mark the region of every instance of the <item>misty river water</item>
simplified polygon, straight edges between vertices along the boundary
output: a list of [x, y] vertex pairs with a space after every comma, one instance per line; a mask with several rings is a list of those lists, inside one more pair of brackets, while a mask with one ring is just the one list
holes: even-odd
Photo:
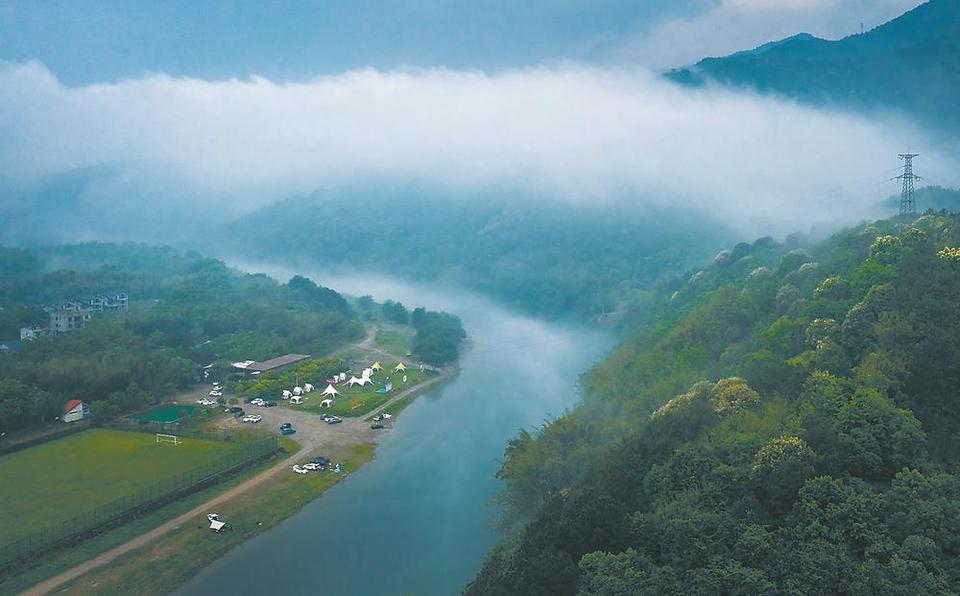
[[[300, 268], [296, 270], [342, 292], [403, 301], [406, 306], [445, 310], [460, 315], [473, 345], [462, 356], [460, 374], [422, 395], [399, 416], [393, 430], [379, 437], [375, 459], [285, 521], [227, 553], [178, 590], [176, 594], [210, 594], [439, 595], [458, 594], [478, 570], [488, 550], [500, 538], [493, 526], [497, 513], [488, 506], [489, 498], [502, 487], [495, 476], [507, 442], [520, 428], [534, 426], [577, 402], [577, 377], [608, 350], [615, 339], [608, 334], [583, 327], [550, 323], [514, 313], [487, 299], [469, 293], [364, 276], [330, 278]], [[285, 281], [293, 271], [277, 267], [241, 266], [247, 270], [263, 271]]]

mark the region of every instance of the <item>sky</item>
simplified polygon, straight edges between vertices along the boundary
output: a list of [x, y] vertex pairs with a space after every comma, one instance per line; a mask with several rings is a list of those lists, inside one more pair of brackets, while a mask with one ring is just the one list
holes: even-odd
[[277, 81], [304, 79], [366, 67], [389, 70], [405, 67], [497, 70], [568, 61], [607, 65], [661, 68], [686, 65], [704, 56], [725, 54], [804, 31], [832, 39], [858, 32], [861, 21], [869, 29], [922, 3], [918, 0], [542, 0], [530, 3], [511, 0], [329, 0], [274, 0], [267, 2], [200, 0], [129, 1], [125, 0], [0, 0], [0, 59], [15, 61], [40, 60], [66, 84], [101, 82], [141, 76], [149, 72], [212, 79], [257, 75]]
[[[863, 216], [886, 193], [905, 139], [915, 148], [932, 146], [922, 131], [892, 115], [837, 113], [775, 98], [715, 88], [683, 89], [659, 78], [657, 69], [747, 47], [803, 29], [838, 38], [864, 22], [873, 26], [918, 3], [899, 0], [700, 0], [650, 2], [553, 0], [538, 3], [488, 2], [276, 2], [262, 3], [205, 2], [93, 2], [0, 2], [0, 197], [17, 197], [0, 206], [0, 215], [42, 209], [51, 193], [31, 191], [79, 171], [89, 180], [79, 192], [87, 212], [132, 215], [156, 223], [175, 214], [239, 216], [291, 196], [380, 180], [420, 183], [456, 198], [506, 190], [557, 205], [690, 207], [744, 224], [747, 233], [790, 232], [825, 214], [847, 220]], [[945, 186], [958, 183], [954, 161], [927, 149], [918, 168]]]

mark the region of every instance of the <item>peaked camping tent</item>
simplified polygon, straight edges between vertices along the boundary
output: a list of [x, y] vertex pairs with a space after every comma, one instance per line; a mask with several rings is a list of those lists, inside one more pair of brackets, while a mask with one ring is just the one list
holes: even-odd
[[328, 396], [333, 397], [341, 393], [330, 383], [322, 393], [323, 396]]
[[399, 362], [393, 370], [395, 371], [393, 372], [403, 372], [407, 370], [406, 366], [403, 362]]
[[382, 368], [381, 362], [377, 361], [372, 364], [370, 368], [374, 371], [380, 371]]

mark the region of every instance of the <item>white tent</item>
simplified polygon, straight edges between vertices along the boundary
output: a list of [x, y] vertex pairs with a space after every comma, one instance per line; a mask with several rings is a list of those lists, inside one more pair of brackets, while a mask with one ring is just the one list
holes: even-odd
[[302, 404], [303, 398], [299, 396], [294, 396], [290, 398], [290, 403], [293, 404], [297, 405]]
[[325, 399], [320, 402], [320, 406], [326, 408], [332, 407], [333, 401], [332, 399]]
[[395, 371], [393, 372], [403, 372], [407, 370], [407, 368], [403, 362], [399, 362], [393, 370]]
[[282, 393], [282, 398], [287, 399], [289, 399], [291, 396], [292, 395], [290, 391], [288, 390], [283, 390]]
[[344, 382], [342, 381], [346, 381], [347, 377], [346, 373], [344, 372], [340, 372], [338, 376], [339, 381]]
[[368, 384], [373, 384], [373, 380], [368, 377], [363, 377], [358, 379], [356, 376], [350, 378], [347, 382], [349, 386], [359, 385], [362, 387]]
[[334, 397], [340, 393], [332, 384], [327, 386], [327, 387], [322, 393], [322, 395], [327, 396]]
[[311, 384], [307, 383], [303, 386], [304, 392], [311, 392], [316, 388]]
[[373, 370], [372, 368], [365, 368], [362, 372], [361, 378], [365, 378], [369, 379], [371, 377]]
[[293, 394], [297, 396], [301, 395], [303, 392], [303, 388], [299, 386], [298, 386], [293, 389]]
[[382, 367], [381, 363], [379, 361], [375, 361], [370, 368], [374, 371], [379, 371], [383, 368]]

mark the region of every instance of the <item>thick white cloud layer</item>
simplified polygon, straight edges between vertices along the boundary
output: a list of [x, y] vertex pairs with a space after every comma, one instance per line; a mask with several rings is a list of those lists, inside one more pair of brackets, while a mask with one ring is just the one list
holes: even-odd
[[941, 183], [955, 182], [935, 175], [956, 170], [925, 146], [924, 138], [905, 125], [815, 110], [784, 101], [715, 89], [693, 90], [676, 87], [645, 72], [570, 66], [517, 70], [494, 74], [433, 70], [400, 72], [354, 71], [305, 83], [278, 84], [262, 79], [215, 81], [154, 77], [73, 88], [63, 86], [42, 64], [0, 64], [0, 173], [8, 183], [29, 183], [76, 168], [112, 164], [126, 171], [114, 200], [137, 201], [138, 186], [149, 187], [151, 199], [187, 197], [199, 208], [235, 212], [253, 209], [294, 193], [376, 180], [416, 181], [446, 189], [454, 201], [460, 190], [512, 189], [551, 200], [613, 206], [629, 203], [688, 206], [774, 231], [795, 229], [814, 220], [859, 218], [894, 186], [879, 184], [896, 172], [896, 154], [909, 144], [923, 153], [922, 170]]

